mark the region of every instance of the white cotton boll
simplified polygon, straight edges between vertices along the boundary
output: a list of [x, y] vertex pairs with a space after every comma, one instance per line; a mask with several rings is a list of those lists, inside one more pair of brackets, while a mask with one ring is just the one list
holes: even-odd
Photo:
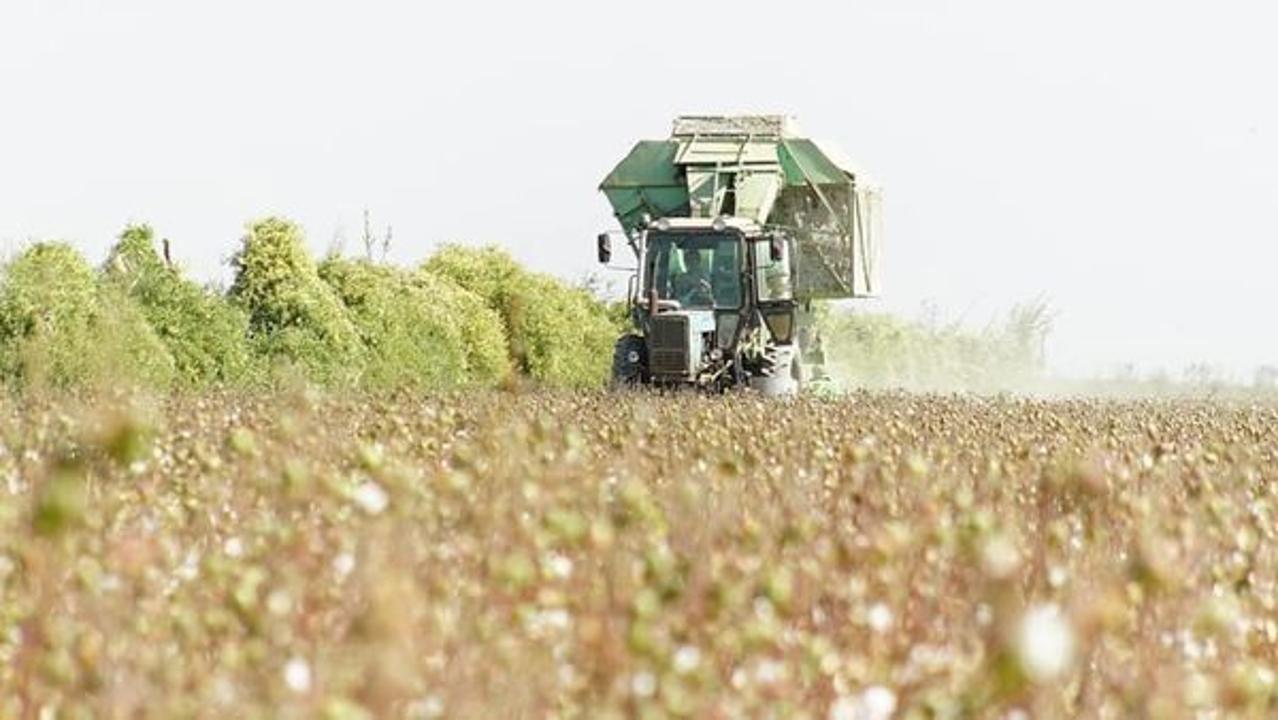
[[1011, 578], [1021, 565], [1021, 554], [1015, 542], [1009, 536], [1002, 534], [995, 534], [982, 545], [980, 553], [981, 568], [988, 577], [998, 580], [1005, 580]]
[[434, 694], [413, 702], [409, 704], [406, 710], [406, 716], [412, 720], [432, 720], [443, 716], [445, 710], [443, 700]]
[[865, 720], [887, 720], [892, 717], [897, 705], [896, 695], [888, 688], [881, 686], [873, 686], [866, 690], [861, 697]]
[[191, 550], [186, 555], [182, 563], [175, 571], [176, 576], [182, 580], [188, 581], [193, 580], [198, 576], [200, 556], [195, 550]]
[[531, 636], [540, 638], [547, 637], [553, 633], [560, 633], [565, 631], [571, 626], [572, 620], [571, 614], [567, 610], [560, 608], [551, 608], [538, 611], [526, 616], [524, 624], [527, 631]]
[[701, 659], [701, 654], [696, 646], [685, 645], [678, 648], [674, 655], [672, 664], [676, 673], [685, 675], [694, 671], [699, 667]]
[[977, 624], [983, 627], [988, 627], [993, 621], [993, 610], [991, 606], [985, 603], [981, 603], [976, 610], [975, 617]]
[[1049, 681], [1063, 674], [1073, 661], [1074, 637], [1072, 629], [1058, 606], [1054, 604], [1034, 606], [1026, 613], [1019, 626], [1016, 638], [1016, 652], [1022, 669], [1030, 680], [1037, 682]]
[[232, 558], [239, 558], [243, 556], [244, 552], [244, 543], [239, 537], [231, 537], [226, 540], [223, 547], [225, 554]]
[[828, 715], [828, 720], [854, 720], [856, 711], [856, 699], [847, 697], [838, 697], [831, 706]]
[[893, 691], [886, 687], [876, 685], [868, 688], [856, 696], [838, 698], [828, 712], [828, 720], [890, 720], [897, 707], [897, 699]]
[[344, 579], [352, 573], [355, 567], [356, 563], [354, 555], [348, 552], [342, 552], [333, 559], [332, 566], [335, 573], [340, 579]]
[[891, 627], [893, 623], [893, 614], [889, 607], [883, 603], [877, 603], [870, 607], [867, 613], [867, 621], [871, 629], [875, 632], [881, 634], [887, 632]]
[[281, 616], [287, 615], [292, 608], [292, 600], [286, 590], [275, 590], [268, 596], [266, 605], [269, 612], [274, 615]]
[[657, 687], [657, 679], [651, 672], [641, 672], [634, 675], [631, 680], [631, 691], [636, 697], [643, 698], [647, 698], [651, 697], [655, 694]]
[[1048, 582], [1051, 587], [1058, 589], [1064, 586], [1068, 580], [1068, 572], [1062, 567], [1053, 565], [1049, 570], [1048, 577]]
[[310, 690], [312, 680], [310, 666], [304, 659], [295, 657], [289, 660], [284, 667], [284, 680], [287, 687], [296, 693], [304, 693]]
[[568, 579], [572, 574], [574, 567], [572, 560], [564, 555], [557, 553], [551, 553], [546, 560], [546, 566], [548, 574], [552, 577], [559, 579]]
[[540, 615], [543, 617], [545, 626], [551, 629], [562, 631], [568, 629], [571, 624], [571, 615], [567, 610], [560, 608], [553, 608], [545, 611]]
[[353, 494], [353, 499], [358, 506], [370, 515], [377, 515], [384, 511], [389, 503], [389, 497], [387, 493], [381, 486], [374, 482], [369, 481], [360, 485]]
[[769, 659], [759, 662], [755, 669], [755, 681], [762, 685], [772, 685], [784, 679], [786, 673], [786, 669], [784, 664], [776, 660]]
[[218, 676], [211, 682], [212, 698], [215, 704], [227, 707], [234, 705], [237, 699], [238, 695], [235, 685], [232, 680], [225, 676]]

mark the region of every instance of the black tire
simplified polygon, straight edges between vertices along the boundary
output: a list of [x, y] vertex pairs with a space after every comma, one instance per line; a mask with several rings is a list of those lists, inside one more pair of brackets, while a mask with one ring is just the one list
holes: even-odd
[[647, 382], [647, 357], [646, 344], [641, 336], [633, 335], [625, 335], [618, 339], [614, 347], [614, 352], [612, 368], [612, 385], [619, 388], [634, 387]]

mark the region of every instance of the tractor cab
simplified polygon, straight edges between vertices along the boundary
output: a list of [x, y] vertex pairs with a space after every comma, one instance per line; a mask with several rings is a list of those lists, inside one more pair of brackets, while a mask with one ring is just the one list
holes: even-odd
[[634, 249], [640, 261], [629, 298], [633, 323], [642, 330], [645, 373], [651, 381], [663, 384], [690, 383], [705, 386], [740, 380], [729, 375], [743, 367], [742, 351], [748, 346], [787, 345], [793, 341], [795, 304], [793, 256], [789, 239], [783, 233], [769, 231], [749, 219], [721, 217], [712, 220], [695, 218], [664, 218], [647, 225], [634, 236]]

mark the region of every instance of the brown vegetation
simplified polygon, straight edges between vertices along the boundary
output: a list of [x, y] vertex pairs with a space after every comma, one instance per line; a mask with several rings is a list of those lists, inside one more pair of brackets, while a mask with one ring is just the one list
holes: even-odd
[[80, 407], [34, 399], [3, 407], [0, 506], [0, 717], [32, 717], [45, 707], [67, 717], [931, 717], [1187, 717], [1215, 710], [1235, 717], [1274, 717], [1278, 654], [1275, 453], [1278, 449], [1278, 413], [1272, 408], [1180, 403], [1058, 402], [867, 394], [779, 403], [748, 397], [482, 393], [465, 396], [327, 397], [303, 391], [275, 396], [179, 395], [153, 407], [108, 400]]

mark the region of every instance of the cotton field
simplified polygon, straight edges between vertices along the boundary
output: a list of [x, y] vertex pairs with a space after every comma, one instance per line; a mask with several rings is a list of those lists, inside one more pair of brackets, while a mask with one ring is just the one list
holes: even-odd
[[301, 388], [263, 394], [191, 393], [149, 401], [121, 394], [70, 400], [7, 400], [0, 433], [0, 717], [655, 718], [1263, 718], [1278, 715], [1277, 410], [1272, 407], [1183, 402], [1051, 401], [866, 393], [780, 402], [755, 397], [486, 391], [440, 396], [329, 394]]

